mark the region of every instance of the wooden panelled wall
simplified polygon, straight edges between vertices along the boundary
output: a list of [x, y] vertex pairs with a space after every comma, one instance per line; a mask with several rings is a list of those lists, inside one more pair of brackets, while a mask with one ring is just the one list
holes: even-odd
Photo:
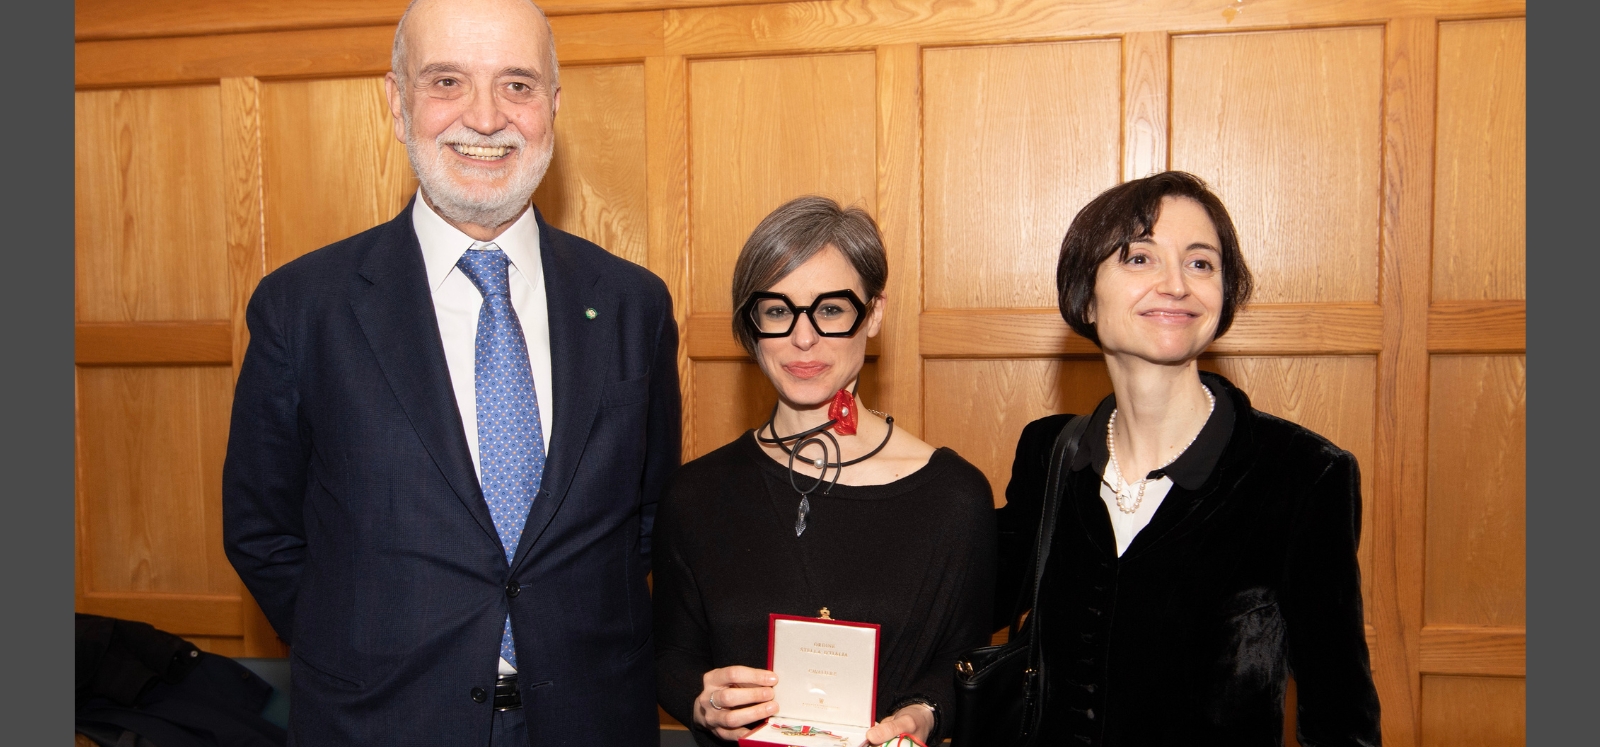
[[[830, 0], [721, 6], [710, 0], [551, 0], [565, 87], [554, 166], [534, 200], [552, 221], [658, 273], [672, 289], [682, 330], [686, 457], [698, 456], [763, 420], [773, 395], [729, 335], [731, 260], [756, 221], [785, 198], [817, 192], [863, 206], [880, 220], [891, 256], [888, 321], [867, 370], [863, 396], [933, 444], [951, 446], [983, 469], [1001, 496], [1020, 427], [1045, 413], [1087, 410], [1110, 389], [1101, 361], [1052, 311], [1054, 257], [1068, 221], [1091, 196], [1121, 180], [1169, 167], [1194, 171], [1214, 184], [1235, 216], [1260, 294], [1202, 364], [1240, 382], [1261, 409], [1302, 422], [1357, 454], [1364, 473], [1363, 567], [1370, 638], [1387, 745], [1522, 745], [1524, 728], [1524, 283], [1524, 3], [1520, 0], [1162, 0], [1139, 4], [1098, 0]], [[80, 0], [76, 43], [77, 609], [142, 619], [234, 656], [283, 653], [221, 553], [219, 486], [232, 383], [245, 342], [241, 311], [257, 279], [286, 260], [392, 217], [416, 189], [402, 147], [390, 134], [380, 86], [402, 0], [258, 3]]]

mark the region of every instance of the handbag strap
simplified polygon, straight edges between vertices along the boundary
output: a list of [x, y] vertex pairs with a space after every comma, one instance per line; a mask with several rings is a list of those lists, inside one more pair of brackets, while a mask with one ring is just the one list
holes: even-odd
[[[1075, 460], [1082, 437], [1087, 428], [1089, 417], [1083, 414], [1072, 418], [1063, 428], [1053, 445], [1041, 520], [1036, 537], [1034, 574], [1029, 616], [1037, 615], [1040, 591], [1062, 499], [1064, 478], [1070, 464]], [[1029, 630], [1029, 659], [1035, 666], [1039, 659], [1039, 625], [1030, 625]], [[1008, 635], [1008, 641], [1014, 636], [1017, 616], [1013, 615], [1012, 623], [1013, 629]]]

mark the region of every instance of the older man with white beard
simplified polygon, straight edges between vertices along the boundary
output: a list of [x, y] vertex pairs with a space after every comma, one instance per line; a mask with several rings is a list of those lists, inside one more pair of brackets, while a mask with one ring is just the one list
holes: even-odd
[[648, 272], [547, 224], [528, 202], [550, 163], [561, 90], [552, 34], [542, 11], [525, 0], [416, 0], [399, 23], [386, 87], [396, 137], [405, 142], [420, 185], [417, 198], [393, 220], [290, 262], [261, 281], [247, 311], [251, 339], [236, 389], [224, 477], [224, 540], [230, 560], [292, 653], [291, 743], [302, 745], [655, 745], [657, 738], [647, 570], [656, 496], [680, 458], [676, 328], [665, 284]]

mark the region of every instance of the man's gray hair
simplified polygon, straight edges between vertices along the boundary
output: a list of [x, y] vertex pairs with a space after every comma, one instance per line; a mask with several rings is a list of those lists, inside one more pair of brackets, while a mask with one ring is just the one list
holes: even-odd
[[[396, 27], [391, 56], [391, 70], [399, 81], [401, 90], [405, 88], [408, 83], [405, 64], [407, 51], [404, 32], [407, 20], [413, 8], [421, 0], [410, 0]], [[544, 11], [533, 0], [525, 0], [538, 13], [545, 26], [548, 40], [548, 68], [550, 76], [550, 88], [552, 92], [560, 88], [559, 77], [559, 67], [553, 30]]]

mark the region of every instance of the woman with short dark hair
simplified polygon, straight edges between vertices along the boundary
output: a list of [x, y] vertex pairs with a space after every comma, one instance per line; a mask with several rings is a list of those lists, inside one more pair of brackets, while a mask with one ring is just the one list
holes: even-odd
[[[1247, 396], [1224, 377], [1199, 370], [1198, 358], [1229, 326], [1253, 285], [1227, 210], [1199, 178], [1180, 172], [1166, 172], [1108, 189], [1077, 213], [1062, 243], [1057, 275], [1060, 311], [1073, 330], [1100, 346], [1115, 390], [1090, 415], [1071, 464], [1063, 465], [1054, 528], [1037, 601], [1025, 624], [1037, 626], [1044, 667], [1045, 728], [1036, 744], [1160, 747], [1164, 745], [1281, 745], [1286, 684], [1291, 672], [1297, 683], [1300, 743], [1319, 746], [1379, 744], [1379, 711], [1364, 634], [1357, 550], [1361, 510], [1357, 464], [1351, 454], [1305, 428], [1254, 409]], [[1029, 424], [1021, 435], [1005, 507], [997, 511], [1002, 550], [995, 625], [1007, 625], [1031, 599], [1033, 542], [1041, 518], [1053, 444], [1074, 416], [1055, 414]]]
[[658, 505], [653, 552], [658, 699], [665, 710], [690, 728], [700, 745], [727, 745], [777, 711], [772, 688], [778, 675], [766, 669], [769, 613], [816, 617], [825, 606], [833, 619], [880, 625], [875, 713], [883, 718], [867, 735], [874, 745], [904, 734], [933, 745], [948, 731], [954, 661], [961, 652], [985, 641], [993, 589], [995, 541], [991, 492], [984, 474], [947, 448], [935, 449], [893, 425], [893, 419], [866, 408], [857, 391], [868, 339], [880, 333], [888, 266], [878, 229], [866, 212], [819, 197], [802, 197], [780, 206], [759, 224], [738, 255], [732, 284], [733, 332], [774, 386], [777, 401], [766, 424], [681, 467]]

